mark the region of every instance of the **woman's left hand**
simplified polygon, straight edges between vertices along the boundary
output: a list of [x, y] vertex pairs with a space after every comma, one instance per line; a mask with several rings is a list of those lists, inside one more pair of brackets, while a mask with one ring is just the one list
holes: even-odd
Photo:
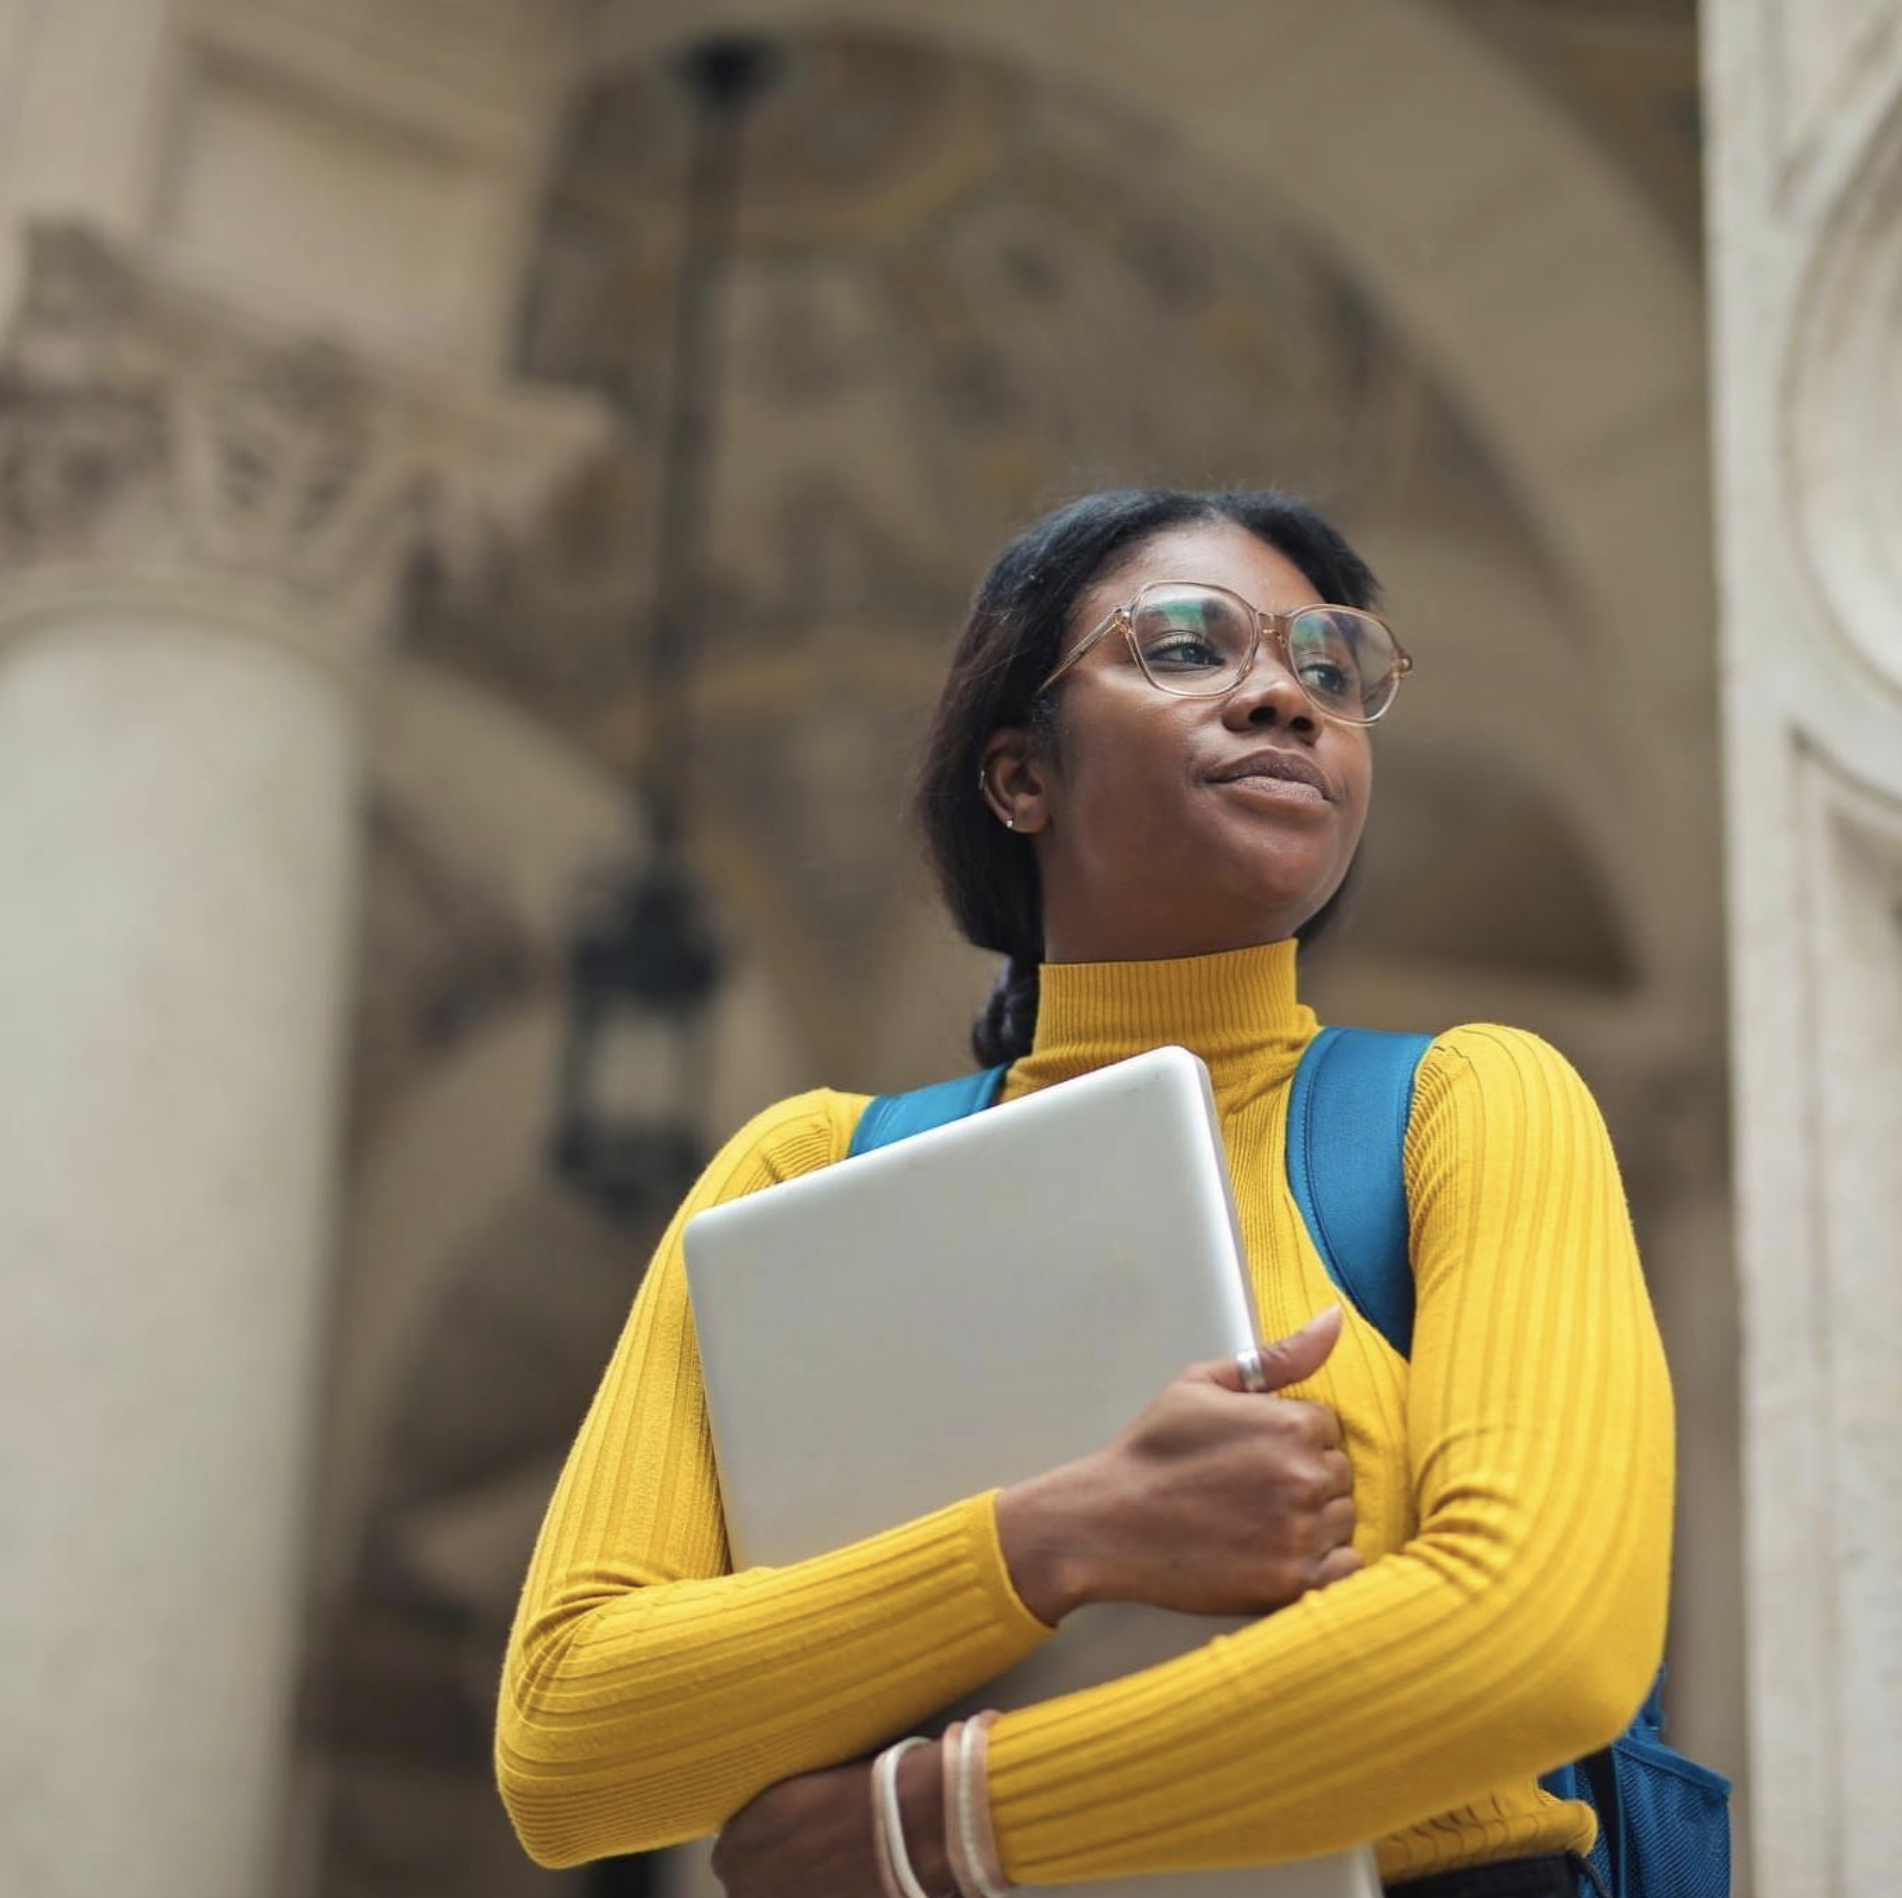
[[[729, 1898], [807, 1898], [819, 1892], [830, 1898], [883, 1898], [873, 1832], [871, 1763], [862, 1761], [786, 1779], [758, 1795], [726, 1824], [715, 1846], [711, 1863]], [[937, 1852], [918, 1848], [941, 1837], [941, 1810], [936, 1828], [926, 1810], [937, 1782], [936, 1747], [918, 1749], [901, 1762], [900, 1794], [917, 1871], [931, 1890]]]

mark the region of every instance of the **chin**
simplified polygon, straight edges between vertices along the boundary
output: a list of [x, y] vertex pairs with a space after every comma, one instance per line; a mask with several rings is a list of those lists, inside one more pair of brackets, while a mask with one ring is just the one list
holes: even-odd
[[1257, 918], [1291, 920], [1277, 935], [1288, 936], [1323, 909], [1345, 885], [1350, 864], [1336, 863], [1331, 854], [1326, 864], [1318, 865], [1304, 852], [1299, 860], [1290, 861], [1291, 854], [1276, 853], [1273, 862], [1263, 865], [1258, 855], [1231, 884], [1236, 896]]

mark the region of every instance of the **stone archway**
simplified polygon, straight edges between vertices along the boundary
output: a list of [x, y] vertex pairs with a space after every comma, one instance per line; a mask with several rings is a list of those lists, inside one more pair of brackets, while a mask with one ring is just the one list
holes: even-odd
[[[1142, 0], [1067, 0], [1031, 9], [985, 0], [948, 12], [923, 0], [854, 0], [826, 11], [827, 21], [999, 60], [1038, 83], [1079, 89], [1136, 122], [1162, 123], [1197, 176], [1242, 192], [1324, 245], [1476, 430], [1557, 566], [1575, 627], [1594, 652], [1658, 664], [1657, 701], [1674, 716], [1708, 711], [1709, 652], [1695, 639], [1659, 652], [1656, 626], [1709, 626], [1703, 320], [1697, 265], [1592, 140], [1452, 11], [1413, 0], [1371, 0], [1350, 10], [1306, 0], [1264, 12], [1246, 3], [1198, 7], [1194, 33], [1160, 31]], [[665, 1], [603, 8], [587, 56], [598, 71], [648, 61], [684, 39], [722, 24], [800, 34], [813, 18], [808, 0], [757, 0], [718, 11]], [[1709, 726], [1684, 768], [1707, 788], [1715, 759]], [[1649, 873], [1664, 890], [1676, 879], [1664, 868]], [[1650, 770], [1636, 745], [1632, 769]]]

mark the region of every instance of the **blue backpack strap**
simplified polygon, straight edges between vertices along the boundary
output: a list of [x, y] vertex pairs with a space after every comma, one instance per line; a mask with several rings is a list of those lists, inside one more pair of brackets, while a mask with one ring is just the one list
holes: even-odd
[[863, 1111], [850, 1143], [847, 1157], [853, 1157], [921, 1132], [944, 1125], [991, 1106], [1001, 1088], [1008, 1063], [904, 1092], [875, 1096]]
[[1410, 1353], [1414, 1308], [1403, 1150], [1418, 1065], [1433, 1040], [1427, 1035], [1332, 1027], [1321, 1030], [1304, 1052], [1291, 1086], [1285, 1161], [1291, 1190], [1329, 1276], [1357, 1310], [1404, 1357]]

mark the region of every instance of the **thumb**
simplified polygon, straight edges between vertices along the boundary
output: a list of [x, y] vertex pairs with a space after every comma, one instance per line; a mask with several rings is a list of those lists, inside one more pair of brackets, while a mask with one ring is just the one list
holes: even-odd
[[1313, 1375], [1327, 1359], [1339, 1339], [1344, 1322], [1342, 1308], [1336, 1304], [1327, 1308], [1294, 1333], [1276, 1341], [1263, 1343], [1259, 1348], [1261, 1364], [1267, 1390], [1278, 1391]]

